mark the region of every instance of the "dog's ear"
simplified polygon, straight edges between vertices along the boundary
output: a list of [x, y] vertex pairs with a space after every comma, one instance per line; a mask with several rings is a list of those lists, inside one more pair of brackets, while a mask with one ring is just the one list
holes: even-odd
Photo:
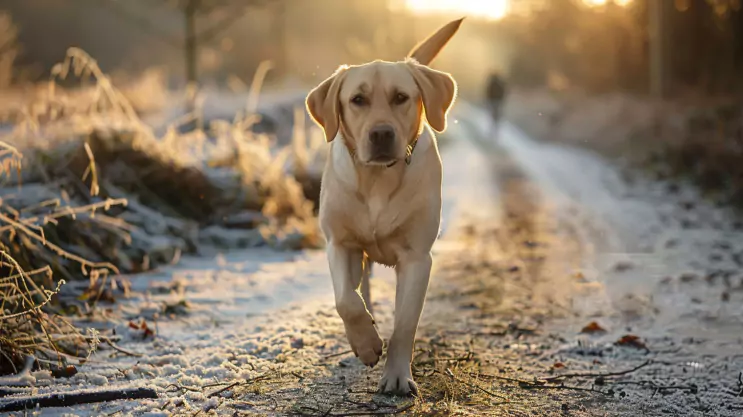
[[306, 108], [311, 117], [317, 124], [323, 128], [327, 143], [333, 141], [339, 130], [340, 116], [339, 93], [345, 73], [348, 68], [347, 66], [341, 66], [329, 77], [312, 90], [311, 90], [306, 99]]
[[460, 18], [445, 25], [427, 38], [416, 45], [408, 54], [408, 58], [411, 58], [424, 65], [429, 65], [458, 30], [464, 18]]
[[415, 81], [421, 93], [423, 105], [427, 122], [436, 132], [441, 133], [446, 129], [447, 123], [446, 118], [449, 110], [453, 104], [457, 93], [457, 84], [450, 74], [440, 71], [435, 70], [411, 60], [408, 64]]

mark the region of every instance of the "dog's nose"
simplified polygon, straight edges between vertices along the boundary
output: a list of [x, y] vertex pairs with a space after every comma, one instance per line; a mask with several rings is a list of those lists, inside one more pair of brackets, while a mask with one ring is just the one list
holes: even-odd
[[372, 128], [369, 134], [369, 138], [373, 147], [380, 150], [387, 150], [391, 149], [394, 142], [395, 136], [394, 130], [391, 126], [387, 125], [380, 125]]

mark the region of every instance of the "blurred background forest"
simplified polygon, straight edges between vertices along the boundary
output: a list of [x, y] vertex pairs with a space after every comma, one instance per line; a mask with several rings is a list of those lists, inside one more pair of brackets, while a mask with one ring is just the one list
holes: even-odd
[[[236, 79], [249, 80], [261, 61], [270, 60], [274, 66], [266, 81], [273, 83], [290, 79], [310, 85], [326, 76], [341, 63], [360, 63], [374, 58], [393, 59], [403, 57], [407, 49], [452, 15], [419, 13], [422, 2], [406, 0], [352, 0], [340, 2], [333, 0], [3, 0], [0, 4], [0, 87], [46, 79], [52, 65], [61, 61], [68, 46], [78, 46], [97, 60], [103, 71], [130, 78], [146, 72], [173, 87], [182, 86], [187, 78], [197, 78], [202, 85], [236, 86]], [[741, 72], [743, 64], [743, 17], [740, 0], [500, 0], [487, 7], [477, 6], [454, 44], [436, 65], [456, 74], [467, 94], [476, 94], [485, 76], [493, 69], [503, 72], [514, 86], [526, 87], [547, 86], [554, 90], [581, 89], [591, 92], [627, 91], [640, 94], [650, 91], [652, 60], [661, 60], [664, 88], [667, 94], [728, 94], [741, 88]], [[654, 35], [660, 48], [650, 48]]]

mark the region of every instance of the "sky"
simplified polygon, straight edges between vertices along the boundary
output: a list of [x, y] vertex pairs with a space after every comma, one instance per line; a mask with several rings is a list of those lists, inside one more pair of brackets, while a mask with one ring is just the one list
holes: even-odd
[[[408, 9], [420, 13], [455, 13], [479, 17], [492, 20], [497, 20], [506, 16], [509, 12], [512, 0], [492, 0], [488, 1], [478, 0], [403, 0], [404, 6]], [[590, 6], [601, 6], [606, 4], [609, 0], [581, 0], [586, 4]], [[622, 6], [629, 4], [633, 0], [614, 0], [615, 3]]]

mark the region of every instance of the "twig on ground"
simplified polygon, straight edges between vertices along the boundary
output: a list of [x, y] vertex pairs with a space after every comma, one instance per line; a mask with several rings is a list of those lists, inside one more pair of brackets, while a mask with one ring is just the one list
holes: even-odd
[[171, 388], [175, 388], [176, 390], [180, 390], [194, 392], [201, 392], [201, 390], [197, 388], [193, 387], [184, 386], [176, 384], [171, 384], [165, 387], [166, 391], [167, 390]]
[[119, 346], [118, 345], [108, 338], [101, 338], [102, 342], [103, 341], [116, 351], [123, 354], [134, 357], [142, 357], [143, 355], [144, 354], [137, 353], [126, 349]]
[[600, 373], [568, 373], [560, 375], [549, 377], [544, 377], [540, 379], [546, 382], [552, 382], [565, 379], [574, 378], [593, 378], [602, 379], [608, 377], [627, 375], [645, 367], [653, 363], [653, 360], [648, 360], [643, 363], [631, 369], [616, 372]]
[[482, 377], [487, 379], [500, 380], [515, 383], [521, 388], [526, 389], [544, 389], [567, 390], [582, 391], [598, 393], [609, 396], [614, 394], [610, 391], [604, 391], [593, 388], [589, 388], [565, 385], [563, 384], [555, 385], [557, 384], [549, 384], [543, 380], [536, 380], [531, 381], [515, 378], [503, 377], [494, 375], [477, 373], [470, 373], [471, 376]]
[[598, 393], [603, 395], [610, 396], [614, 393], [610, 391], [603, 391], [598, 389], [566, 385], [562, 384], [558, 385], [546, 384], [541, 385], [532, 383], [527, 381], [523, 381], [523, 382], [519, 384], [519, 387], [525, 389], [546, 389], [565, 390], [580, 391]]
[[508, 403], [509, 401], [507, 397], [500, 395], [494, 393], [488, 390], [487, 390], [476, 384], [464, 381], [459, 378], [457, 378], [449, 368], [446, 368], [446, 372], [442, 372], [435, 370], [434, 372], [439, 374], [444, 375], [459, 383], [478, 390], [492, 397], [497, 398], [504, 401], [503, 403]]
[[453, 330], [446, 332], [448, 333], [458, 335], [486, 336], [500, 337], [508, 335], [508, 329], [505, 329], [501, 331], [480, 332], [468, 331], [463, 331]]
[[353, 394], [377, 394], [380, 392], [377, 390], [369, 389], [357, 390], [353, 390], [349, 388], [347, 391], [348, 393]]
[[[474, 352], [469, 351], [466, 355], [459, 357], [444, 358], [438, 357], [433, 357], [425, 360], [419, 361], [414, 361], [415, 366], [419, 366], [430, 365], [439, 362], [464, 362], [471, 361], [479, 363], [479, 359], [475, 358]], [[427, 351], [423, 353], [431, 353]]]
[[658, 385], [652, 381], [643, 380], [641, 381], [619, 381], [614, 384], [619, 385], [629, 385], [646, 386], [654, 390], [653, 395], [654, 396], [659, 392], [663, 391], [676, 390], [685, 390], [691, 393], [695, 394], [698, 392], [698, 388], [695, 384], [683, 385]]
[[206, 396], [209, 398], [216, 396], [241, 384], [243, 382], [237, 381], [236, 381], [209, 394]]
[[267, 379], [272, 371], [270, 371], [265, 373], [254, 378], [243, 381], [235, 381], [207, 395], [208, 399], [214, 397], [220, 394], [237, 386], [243, 386], [248, 385]]
[[332, 354], [327, 355], [322, 357], [322, 360], [326, 360], [331, 358], [345, 355], [354, 352], [351, 350], [346, 350], [348, 351], [344, 351]]
[[344, 401], [354, 405], [363, 407], [369, 410], [370, 411], [375, 411], [379, 410], [380, 406], [379, 404], [373, 401], [369, 402], [355, 401], [349, 398], [347, 394], [343, 396]]
[[[309, 417], [315, 416], [320, 417], [342, 417], [359, 416], [382, 415], [395, 415], [407, 411], [415, 406], [415, 402], [412, 402], [402, 407], [396, 407], [392, 409], [380, 410], [353, 411], [337, 413], [332, 413], [332, 407], [326, 411], [321, 410], [317, 408], [306, 406], [301, 406], [298, 411], [298, 415]], [[302, 412], [303, 409], [313, 412], [312, 414]]]
[[27, 409], [51, 407], [67, 407], [75, 405], [114, 401], [140, 399], [154, 399], [158, 398], [156, 391], [149, 388], [138, 388], [134, 389], [128, 389], [63, 393], [35, 396], [17, 400], [0, 405], [0, 412], [22, 411]]

